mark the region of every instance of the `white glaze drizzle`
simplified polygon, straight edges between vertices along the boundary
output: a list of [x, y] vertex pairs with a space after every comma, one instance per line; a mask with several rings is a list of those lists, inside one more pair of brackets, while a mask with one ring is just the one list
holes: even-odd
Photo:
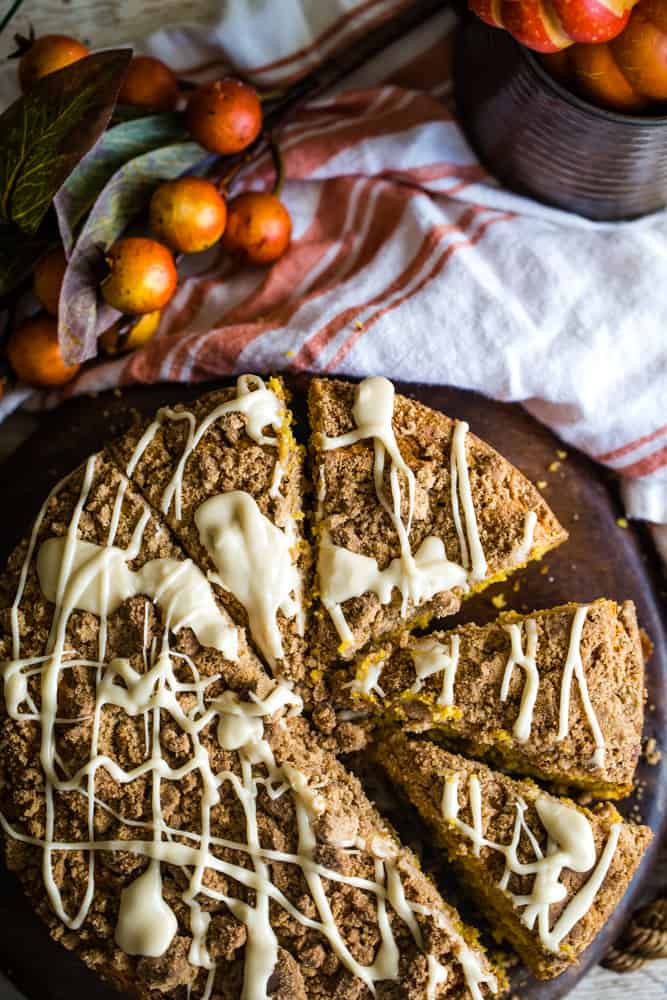
[[[269, 494], [274, 499], [280, 496], [280, 487], [286, 471], [285, 463], [281, 457], [281, 435], [289, 419], [286, 407], [273, 390], [267, 388], [261, 377], [254, 375], [242, 375], [237, 380], [237, 395], [215, 408], [197, 425], [194, 415], [188, 411], [176, 411], [166, 408], [160, 410], [137, 444], [125, 472], [131, 477], [147, 447], [166, 420], [188, 422], [187, 439], [173, 474], [162, 495], [161, 509], [166, 515], [173, 504], [176, 520], [182, 519], [182, 488], [187, 461], [212, 425], [227, 414], [238, 412], [245, 417], [247, 435], [259, 444], [277, 448], [277, 453]], [[302, 585], [298, 568], [298, 536], [294, 515], [289, 514], [282, 528], [263, 518], [276, 531], [272, 539], [287, 538], [291, 566], [289, 572], [282, 572], [283, 579], [289, 576], [292, 582], [289, 601], [285, 600], [285, 607], [289, 606], [289, 615], [282, 606], [282, 612], [296, 621], [297, 633], [302, 637], [305, 629], [305, 615], [302, 597]], [[266, 613], [251, 615], [250, 631], [272, 670], [283, 654], [280, 632]], [[266, 539], [271, 530], [256, 517], [251, 527]], [[261, 568], [260, 576], [270, 571], [271, 563], [267, 559]], [[263, 433], [270, 426], [276, 433], [275, 437]], [[207, 517], [209, 536], [213, 530], [211, 519]], [[285, 545], [278, 541], [281, 560]], [[250, 546], [245, 544], [245, 556], [250, 555]], [[259, 603], [256, 597], [252, 605], [256, 611]], [[219, 547], [217, 554], [220, 559], [222, 555]], [[242, 494], [254, 502], [249, 494]], [[224, 506], [219, 502], [221, 513]]]
[[[452, 438], [450, 462], [452, 511], [460, 547], [463, 566], [469, 571], [470, 582], [480, 581], [486, 576], [488, 568], [480, 538], [470, 482], [465, 443], [469, 425], [463, 421], [456, 421]], [[461, 507], [463, 514], [461, 518]]]
[[115, 940], [119, 947], [129, 955], [139, 955], [153, 957], [159, 957], [167, 950], [177, 931], [177, 921], [173, 910], [165, 903], [162, 892], [162, 881], [159, 860], [150, 860], [147, 870], [122, 891]]
[[[521, 920], [528, 929], [533, 930], [536, 924], [540, 942], [546, 950], [557, 953], [564, 939], [589, 910], [607, 874], [615, 852], [622, 824], [618, 822], [611, 826], [604, 848], [598, 858], [591, 824], [582, 812], [543, 793], [535, 800], [535, 809], [548, 836], [546, 852], [542, 852], [537, 839], [525, 821], [526, 803], [519, 795], [515, 801], [516, 816], [512, 838], [509, 844], [499, 844], [484, 837], [481, 788], [478, 777], [473, 773], [468, 780], [468, 801], [473, 821], [472, 826], [459, 818], [459, 774], [455, 773], [445, 778], [441, 808], [443, 818], [473, 843], [473, 852], [478, 857], [483, 847], [501, 853], [505, 858], [505, 870], [498, 887], [507, 892], [511, 875], [535, 876], [532, 892], [526, 896], [509, 893], [515, 910], [523, 910]], [[550, 905], [567, 899], [567, 889], [560, 879], [565, 868], [579, 873], [592, 872], [587, 881], [571, 898], [552, 927], [550, 923]], [[536, 860], [525, 864], [518, 857], [519, 842], [525, 832]]]
[[263, 515], [253, 497], [243, 491], [233, 491], [212, 497], [203, 503], [195, 513], [195, 521], [201, 542], [209, 554], [218, 571], [210, 578], [236, 597], [246, 610], [251, 633], [269, 665], [274, 669], [278, 660], [283, 658], [283, 645], [277, 617], [279, 611], [288, 619], [296, 617], [300, 606], [300, 578], [294, 555], [294, 540]]
[[[416, 484], [414, 473], [403, 458], [392, 426], [394, 391], [393, 384], [381, 376], [364, 379], [358, 386], [352, 413], [357, 429], [336, 437], [321, 436], [320, 444], [323, 451], [347, 447], [367, 438], [373, 438], [374, 454], [373, 476], [377, 499], [390, 518], [400, 543], [400, 555], [381, 571], [375, 559], [352, 552], [334, 544], [327, 529], [322, 532], [318, 562], [318, 572], [322, 600], [344, 645], [351, 645], [354, 640], [341, 606], [345, 601], [366, 593], [374, 593], [383, 605], [389, 603], [395, 589], [402, 595], [401, 614], [406, 617], [409, 601], [416, 607], [438, 594], [456, 588], [467, 589], [468, 585], [484, 578], [487, 572], [487, 565], [480, 538], [470, 483], [465, 444], [468, 424], [456, 421], [451, 444], [451, 492], [452, 512], [460, 544], [463, 566], [448, 560], [443, 540], [435, 536], [428, 536], [413, 555], [409, 539], [414, 513]], [[387, 455], [391, 461], [389, 479], [391, 497], [386, 496], [384, 476]], [[407, 485], [407, 514], [403, 514], [404, 501], [399, 472]], [[324, 497], [325, 493], [321, 466], [318, 496]]]
[[[424, 948], [416, 912], [435, 919], [448, 930], [472, 997], [481, 996], [477, 985], [483, 981], [495, 992], [496, 983], [442, 911], [433, 912], [407, 900], [390, 850], [378, 848], [374, 879], [347, 877], [314, 861], [316, 844], [312, 821], [327, 803], [302, 772], [286, 764], [278, 768], [264, 731], [264, 721], [282, 712], [299, 713], [302, 703], [286, 684], [277, 684], [266, 698], [243, 702], [228, 690], [211, 702], [205, 694], [217, 676], [201, 678], [192, 659], [169, 648], [169, 632], [190, 622], [183, 611], [184, 596], [171, 570], [160, 574], [153, 598], [160, 605], [164, 623], [162, 639], [147, 649], [147, 604], [144, 621], [143, 673], [136, 672], [129, 660], [117, 659], [104, 664], [105, 628], [99, 627], [99, 661], [78, 660], [65, 646], [66, 625], [74, 608], [84, 606], [105, 619], [117, 600], [136, 592], [136, 581], [126, 564], [138, 555], [147, 517], [141, 516], [128, 550], [113, 546], [127, 481], [119, 485], [107, 546], [92, 546], [77, 539], [79, 521], [93, 482], [96, 456], [92, 456], [85, 468], [79, 499], [62, 545], [48, 547], [41, 561], [45, 585], [56, 601], [47, 655], [21, 659], [18, 627], [14, 659], [1, 666], [8, 708], [13, 719], [39, 721], [42, 738], [41, 760], [45, 775], [46, 829], [44, 838], [31, 837], [13, 828], [1, 812], [0, 824], [8, 836], [42, 849], [45, 888], [53, 908], [65, 926], [78, 930], [88, 915], [95, 888], [96, 852], [125, 852], [147, 860], [148, 865], [122, 893], [115, 941], [130, 954], [159, 956], [167, 950], [177, 928], [175, 915], [163, 896], [161, 863], [181, 867], [189, 880], [182, 898], [190, 910], [191, 944], [188, 961], [206, 972], [202, 1000], [208, 1000], [213, 990], [215, 967], [206, 940], [210, 918], [199, 902], [203, 896], [223, 903], [247, 927], [243, 1000], [268, 1000], [268, 980], [277, 960], [278, 944], [268, 916], [271, 899], [298, 921], [325, 936], [341, 962], [375, 993], [375, 981], [398, 977], [398, 951], [387, 913], [387, 903], [406, 924], [420, 948]], [[90, 759], [74, 774], [58, 777], [54, 727], [59, 721], [55, 714], [60, 674], [78, 664], [96, 668], [97, 682]], [[336, 924], [324, 889], [324, 882], [345, 882], [375, 896], [381, 942], [372, 965], [362, 967], [351, 955]], [[97, 749], [103, 706], [116, 705], [130, 716], [147, 720], [149, 735], [146, 760], [127, 771]], [[289, 790], [293, 794], [299, 833], [298, 853], [294, 855], [261, 846], [257, 818], [257, 787], [261, 783], [273, 799]], [[148, 775], [152, 781], [150, 821], [127, 819], [95, 796], [95, 776], [101, 766], [120, 785]], [[199, 833], [170, 827], [162, 816], [160, 781], [177, 781], [196, 771], [202, 788]], [[54, 852], [89, 852], [89, 873], [85, 895], [76, 914], [67, 914], [51, 866]], [[80, 793], [88, 800], [88, 840], [62, 843], [54, 838], [55, 791]], [[226, 782], [232, 787], [246, 815], [246, 842], [233, 842], [211, 834], [211, 813]], [[270, 880], [269, 861], [299, 865], [316, 904], [319, 920], [304, 915]], [[191, 740], [192, 756], [179, 767], [171, 767], [161, 753], [160, 714], [166, 713]], [[103, 809], [127, 826], [150, 832], [150, 839], [106, 840], [95, 838], [95, 808]], [[214, 773], [201, 734], [217, 719], [217, 740], [223, 749], [238, 753], [240, 772]], [[208, 867], [253, 890], [254, 906], [221, 894], [203, 882]], [[16, 620], [36, 540], [46, 508], [45, 504], [36, 522], [15, 600]], [[222, 860], [212, 852], [217, 846], [248, 855], [252, 868]], [[435, 956], [426, 955], [434, 997], [444, 973]], [[41, 678], [41, 711], [37, 711], [28, 693], [28, 678]], [[193, 682], [178, 681], [174, 664], [187, 663]], [[187, 712], [180, 703], [183, 695], [190, 699]], [[31, 713], [20, 711], [25, 701]]]
[[533, 509], [526, 512], [524, 520], [524, 528], [522, 540], [514, 555], [514, 563], [519, 565], [526, 562], [530, 555], [533, 546], [534, 534], [537, 523], [537, 514]]
[[[499, 696], [502, 703], [508, 699], [514, 668], [518, 666], [524, 671], [525, 677], [519, 713], [513, 725], [513, 734], [519, 742], [527, 742], [531, 735], [535, 705], [539, 694], [540, 678], [537, 663], [538, 637], [537, 623], [533, 618], [503, 625], [510, 639], [510, 648], [503, 675]], [[567, 737], [569, 726], [569, 708], [572, 692], [572, 676], [577, 680], [585, 713], [594, 739], [595, 749], [591, 762], [595, 767], [604, 768], [606, 746], [603, 734], [590, 698], [581, 656], [581, 638], [589, 606], [581, 606], [575, 613], [572, 623], [567, 656], [562, 673], [559, 704], [559, 726], [556, 740], [560, 741]], [[442, 673], [442, 690], [436, 700], [436, 705], [452, 707], [455, 703], [454, 688], [460, 653], [460, 636], [451, 633], [447, 638], [448, 645], [433, 636], [426, 636], [412, 642], [410, 652], [414, 663], [416, 678], [409, 690], [411, 694], [421, 694], [426, 680]], [[385, 696], [379, 683], [385, 660], [378, 664], [370, 680], [367, 673], [357, 678], [350, 686], [360, 694], [367, 694], [372, 691]], [[524, 635], [527, 644], [524, 651]]]
[[448, 977], [448, 971], [437, 959], [435, 955], [429, 953], [427, 957], [427, 963], [428, 975], [426, 1000], [436, 1000], [439, 986], [445, 983]]
[[362, 696], [367, 696], [373, 693], [378, 694], [381, 698], [385, 696], [384, 690], [380, 687], [379, 682], [384, 666], [384, 660], [378, 660], [378, 661], [365, 664], [360, 675], [356, 676], [353, 681], [342, 686], [345, 688], [349, 688], [352, 692]]
[[[525, 677], [519, 713], [513, 727], [513, 734], [519, 742], [525, 742], [529, 739], [532, 727], [533, 715], [539, 687], [539, 675], [536, 661], [538, 640], [537, 625], [533, 618], [523, 622], [508, 624], [503, 626], [510, 637], [511, 647], [510, 654], [505, 669], [501, 686], [500, 699], [502, 703], [508, 698], [514, 667], [518, 666], [524, 671]], [[525, 624], [526, 650], [523, 649], [523, 628]]]
[[[284, 428], [287, 417], [285, 406], [273, 391], [267, 388], [263, 380], [257, 375], [241, 375], [237, 380], [237, 395], [215, 408], [197, 425], [194, 415], [188, 411], [175, 411], [168, 408], [161, 409], [141, 437], [127, 466], [127, 476], [131, 477], [144, 452], [165, 420], [187, 421], [189, 425], [187, 439], [172, 477], [163, 493], [161, 507], [163, 513], [168, 513], [173, 501], [176, 519], [180, 520], [182, 515], [182, 489], [184, 472], [187, 461], [211, 426], [225, 415], [235, 412], [243, 414], [246, 424], [246, 432], [257, 444], [279, 447], [279, 437], [265, 436], [264, 428], [271, 426], [278, 436]], [[274, 476], [273, 484], [282, 478], [282, 470], [279, 477]]]
[[[403, 459], [393, 429], [392, 422], [394, 402], [394, 386], [385, 378], [376, 376], [365, 379], [358, 385], [352, 414], [357, 426], [355, 430], [336, 437], [321, 436], [321, 446], [324, 451], [347, 447], [367, 438], [373, 438], [374, 458], [373, 474], [377, 499], [392, 521], [400, 542], [401, 554], [406, 574], [411, 575], [411, 554], [409, 536], [414, 511], [415, 489], [414, 473]], [[402, 501], [399, 477], [399, 471], [406, 479], [408, 490], [408, 509], [407, 516], [404, 521], [401, 512]], [[388, 454], [391, 462], [390, 471], [391, 503], [386, 496], [384, 486], [385, 459]]]
[[[128, 598], [142, 593], [156, 602], [163, 612], [169, 607], [172, 617], [171, 631], [177, 633], [184, 627], [191, 628], [202, 645], [220, 650], [228, 660], [236, 660], [238, 655], [238, 631], [225, 612], [217, 605], [210, 585], [201, 571], [191, 560], [157, 559], [147, 562], [139, 571], [133, 572], [128, 565], [137, 554], [112, 546], [101, 546], [81, 540], [70, 543], [70, 565], [66, 591], [61, 597], [61, 603], [96, 614], [105, 622], [107, 614], [114, 612]], [[37, 557], [37, 571], [41, 589], [46, 599], [55, 603], [59, 576], [66, 544], [63, 538], [49, 538], [41, 544]]]
[[414, 663], [416, 678], [410, 690], [412, 694], [421, 692], [425, 680], [434, 675], [443, 672], [442, 690], [436, 701], [437, 705], [449, 707], [454, 705], [454, 686], [459, 659], [460, 647], [460, 637], [456, 634], [449, 636], [449, 648], [430, 635], [417, 640], [413, 644], [410, 652]]
[[581, 655], [581, 638], [589, 607], [583, 606], [576, 610], [572, 623], [569, 647], [562, 678], [559, 708], [559, 726], [557, 738], [560, 742], [567, 737], [569, 729], [569, 710], [571, 695], [572, 676], [576, 679], [585, 714], [593, 736], [595, 748], [591, 763], [598, 768], [604, 767], [606, 755], [606, 744], [596, 715], [590, 697]]
[[[472, 1000], [484, 1000], [481, 989], [483, 985], [487, 986], [494, 996], [498, 993], [498, 985], [496, 977], [485, 968], [481, 961], [479, 952], [474, 951], [462, 938], [458, 938], [456, 954], [462, 968], [465, 983]], [[451, 932], [449, 928], [447, 919], [444, 914], [435, 914], [436, 925]], [[427, 913], [426, 909], [416, 904], [412, 906], [415, 913]], [[403, 885], [397, 880], [401, 890]]]
[[318, 563], [321, 599], [331, 618], [343, 643], [354, 643], [354, 636], [346, 621], [341, 605], [349, 599], [368, 593], [375, 593], [381, 604], [389, 604], [394, 589], [398, 589], [404, 596], [409, 593], [414, 603], [419, 604], [431, 598], [438, 592], [466, 586], [467, 575], [461, 567], [447, 560], [442, 540], [431, 536], [425, 539], [411, 559], [415, 569], [408, 585], [402, 558], [395, 558], [384, 570], [380, 570], [376, 560], [333, 544], [326, 528], [321, 535]]

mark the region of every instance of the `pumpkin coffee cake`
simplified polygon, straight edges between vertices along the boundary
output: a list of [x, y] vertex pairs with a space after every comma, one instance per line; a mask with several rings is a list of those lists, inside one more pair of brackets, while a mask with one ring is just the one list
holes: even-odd
[[8, 866], [17, 873], [52, 934], [106, 980], [138, 1000], [191, 997], [204, 1000], [289, 1000], [313, 998], [408, 1000], [488, 1000], [505, 982], [453, 908], [449, 907], [340, 763], [320, 748], [301, 713], [301, 701], [288, 684], [269, 679], [199, 568], [185, 556], [116, 468], [95, 455], [47, 497], [30, 537], [16, 550], [0, 583], [3, 699], [0, 732], [0, 817]]
[[499, 579], [564, 541], [567, 535], [533, 485], [491, 447], [468, 432], [468, 425], [395, 393], [390, 381], [375, 376], [355, 385], [334, 380], [312, 379], [309, 396], [313, 481], [316, 494], [317, 588], [321, 604], [312, 651], [323, 667], [341, 655], [348, 659], [367, 644], [415, 624], [425, 625], [432, 616], [456, 613], [462, 597]]
[[555, 977], [576, 961], [612, 913], [630, 883], [653, 834], [647, 827], [626, 823], [611, 804], [601, 804], [591, 810], [546, 793], [532, 782], [515, 780], [423, 740], [397, 733], [380, 743], [376, 754], [389, 775], [416, 807], [458, 869], [466, 889], [478, 900], [498, 936], [511, 942], [532, 971], [543, 980]]
[[[367, 379], [358, 387], [315, 379], [311, 395], [319, 582], [313, 584], [302, 524], [307, 491], [303, 449], [296, 445], [282, 382], [241, 375], [235, 387], [208, 394], [186, 406], [163, 409], [60, 482], [46, 499], [29, 538], [15, 551], [0, 582], [0, 815], [6, 858], [56, 939], [124, 993], [142, 1000], [488, 1000], [504, 991], [505, 977], [340, 761], [327, 751], [326, 721], [336, 720], [334, 694], [377, 713], [381, 757], [388, 769], [415, 737], [385, 737], [391, 726], [458, 736], [467, 753], [502, 753], [508, 766], [616, 795], [628, 790], [636, 761], [643, 710], [643, 661], [633, 606], [602, 601], [415, 638], [405, 628], [455, 609], [463, 596], [563, 540], [565, 533], [539, 495], [520, 473], [460, 424], [400, 396], [385, 379]], [[546, 794], [450, 755], [460, 772], [460, 799], [449, 792], [447, 816], [463, 843], [469, 826], [488, 876], [499, 855], [509, 864], [499, 923], [541, 975], [555, 974], [596, 931], [630, 878], [646, 836], [619, 825], [611, 806], [589, 813], [564, 805], [584, 833], [580, 852], [543, 817]], [[536, 894], [506, 849], [505, 826], [520, 814], [531, 829], [519, 827], [518, 857], [550, 892], [573, 889], [581, 895], [618, 838], [600, 892], [555, 952], [515, 917], [521, 895]], [[438, 785], [443, 749], [422, 741], [394, 778], [422, 810], [422, 772]], [[483, 793], [482, 821], [492, 806], [500, 826], [480, 831], [464, 797], [474, 778]], [[523, 851], [534, 845], [551, 860], [557, 838], [565, 858], [561, 881]], [[307, 628], [306, 613], [317, 586], [323, 603]], [[542, 936], [549, 945], [569, 910], [569, 904]], [[526, 903], [544, 932], [542, 900]], [[350, 720], [346, 739], [336, 741], [351, 748], [359, 734]], [[483, 897], [493, 916], [499, 892]], [[342, 643], [347, 659], [330, 671]]]
[[640, 751], [644, 704], [644, 651], [633, 604], [600, 599], [588, 605], [572, 604], [524, 615], [505, 613], [488, 625], [467, 624], [451, 630], [434, 632], [418, 638], [406, 634], [398, 644], [383, 644], [378, 650], [358, 660], [347, 680], [340, 674], [337, 700], [369, 708], [411, 732], [428, 732], [453, 742], [472, 756], [488, 756], [506, 768], [562, 784], [590, 790], [600, 797], [620, 798], [630, 793]]
[[109, 446], [110, 453], [138, 491], [163, 515], [178, 541], [210, 576], [218, 594], [234, 619], [245, 626], [265, 663], [274, 674], [298, 681], [302, 679], [308, 597], [309, 553], [302, 531], [303, 464], [304, 450], [294, 440], [285, 389], [280, 379], [271, 379], [267, 386], [259, 376], [241, 375], [235, 387], [208, 393], [191, 404], [161, 409], [150, 424], [137, 426]]

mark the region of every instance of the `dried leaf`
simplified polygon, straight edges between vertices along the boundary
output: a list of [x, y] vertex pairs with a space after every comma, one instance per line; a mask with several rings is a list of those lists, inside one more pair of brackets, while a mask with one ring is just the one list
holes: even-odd
[[186, 138], [187, 133], [182, 115], [174, 113], [148, 115], [117, 125], [104, 133], [95, 145], [74, 169], [57, 194], [54, 202], [62, 240], [67, 256], [71, 252], [77, 227], [94, 202], [104, 186], [125, 163], [149, 151]]
[[97, 334], [109, 325], [110, 315], [106, 307], [103, 320], [98, 314], [99, 263], [101, 255], [120, 237], [133, 219], [144, 210], [152, 192], [158, 183], [175, 178], [188, 171], [200, 161], [205, 154], [201, 146], [190, 142], [161, 147], [131, 160], [117, 171], [98, 197], [79, 236], [69, 261], [62, 288], [59, 321], [59, 337], [62, 352], [68, 363], [80, 362], [96, 355]]
[[22, 231], [29, 234], [35, 233], [62, 183], [99, 137], [108, 123], [131, 55], [131, 49], [105, 51], [92, 55], [38, 81], [32, 90], [14, 103], [0, 117], [0, 223], [13, 223]]

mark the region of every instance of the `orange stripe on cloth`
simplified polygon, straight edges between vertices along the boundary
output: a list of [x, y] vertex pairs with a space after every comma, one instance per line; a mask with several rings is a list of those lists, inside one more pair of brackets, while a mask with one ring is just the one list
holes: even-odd
[[326, 367], [326, 371], [331, 372], [336, 366], [340, 365], [346, 356], [360, 338], [373, 324], [387, 313], [399, 307], [419, 292], [429, 283], [440, 274], [454, 254], [461, 248], [474, 246], [482, 237], [490, 226], [498, 222], [507, 221], [516, 217], [514, 213], [503, 213], [481, 223], [479, 227], [470, 239], [460, 241], [449, 245], [433, 268], [417, 286], [388, 305], [380, 308], [370, 317], [365, 321], [362, 328], [354, 331], [339, 349]]
[[629, 454], [638, 448], [658, 438], [667, 432], [667, 424], [652, 432], [609, 452], [595, 456], [595, 460], [599, 462], [610, 462]]
[[614, 472], [619, 475], [624, 477], [635, 478], [645, 476], [657, 471], [667, 466], [667, 444], [655, 452], [633, 463], [620, 467], [615, 468]]
[[376, 294], [366, 301], [349, 306], [307, 339], [290, 366], [294, 371], [315, 368], [319, 357], [341, 330], [355, 320], [360, 313], [387, 297], [401, 290], [425, 265], [443, 239], [452, 232], [463, 231], [472, 223], [476, 215], [483, 210], [475, 206], [465, 209], [456, 222], [433, 226], [423, 239], [417, 251], [406, 267]]

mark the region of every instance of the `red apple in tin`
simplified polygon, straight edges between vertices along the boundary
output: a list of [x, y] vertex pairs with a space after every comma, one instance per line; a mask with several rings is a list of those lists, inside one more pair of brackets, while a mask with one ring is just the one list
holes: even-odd
[[577, 42], [594, 43], [606, 42], [617, 36], [627, 25], [631, 10], [638, 0], [469, 0], [469, 6], [482, 19], [494, 26], [503, 27], [521, 43], [536, 51], [547, 53], [559, 51]]
[[522, 44], [538, 52], [547, 53], [560, 50], [572, 44], [572, 40], [564, 34], [557, 19], [553, 15], [548, 0], [505, 0], [501, 8], [502, 24], [511, 35]]
[[631, 11], [637, 0], [551, 0], [553, 8], [565, 34], [574, 42], [593, 44], [606, 42], [620, 34], [628, 23]]

